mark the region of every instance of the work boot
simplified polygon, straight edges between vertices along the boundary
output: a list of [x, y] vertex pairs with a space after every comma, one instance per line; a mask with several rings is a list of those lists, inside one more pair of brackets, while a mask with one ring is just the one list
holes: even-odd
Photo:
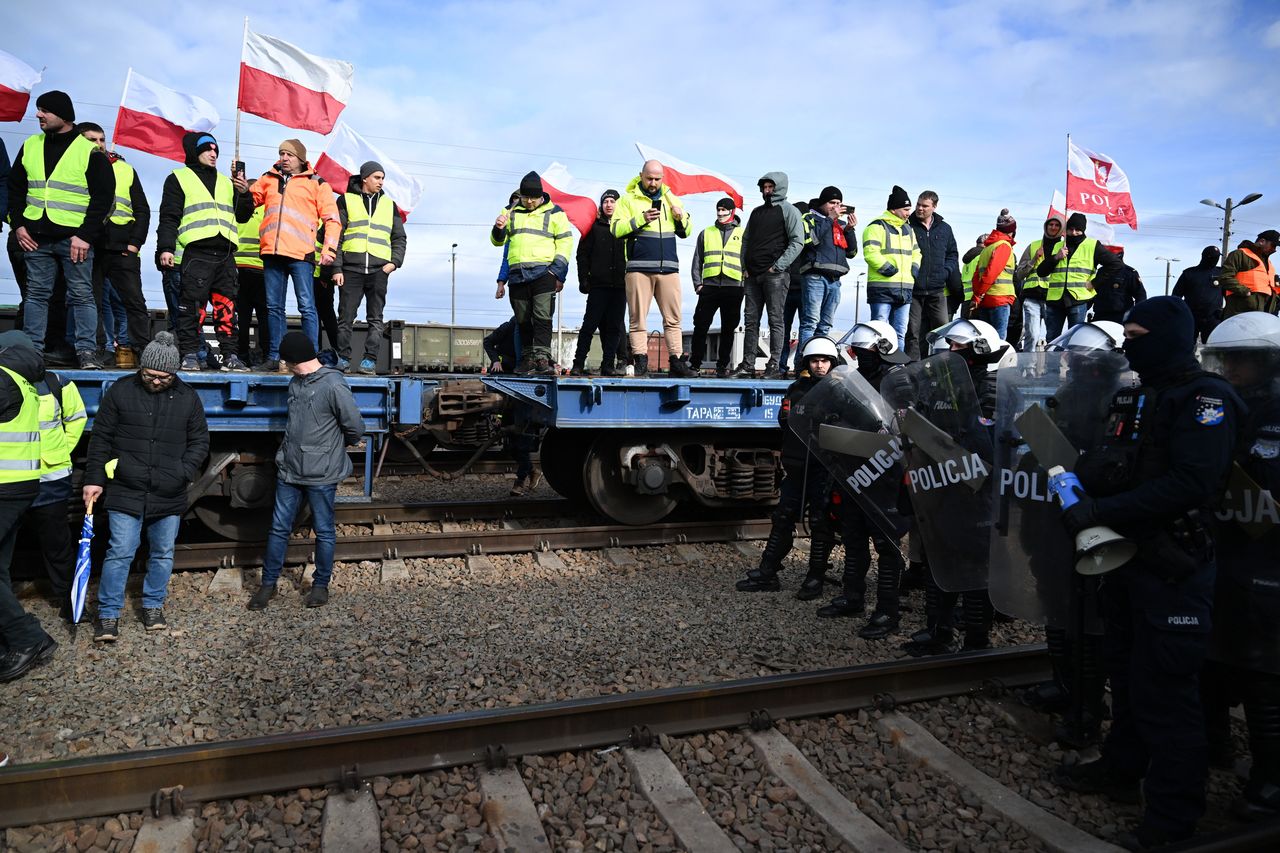
[[647, 375], [649, 367], [649, 360], [647, 355], [635, 355], [632, 361], [635, 377], [642, 377]]
[[575, 359], [568, 374], [573, 377], [577, 377], [584, 376], [586, 372], [584, 362], [581, 360]]
[[601, 364], [599, 371], [599, 375], [603, 377], [611, 377], [619, 375], [619, 373], [612, 360], [606, 359]]
[[556, 375], [556, 370], [551, 364], [549, 359], [545, 358], [535, 358], [531, 374], [541, 376], [552, 376]]
[[830, 603], [819, 608], [815, 614], [820, 618], [840, 618], [860, 616], [865, 612], [865, 602], [861, 599], [848, 597], [844, 593], [833, 599]]
[[305, 602], [305, 606], [309, 608], [319, 607], [327, 604], [329, 596], [327, 585], [313, 585], [307, 596]]
[[954, 634], [953, 630], [950, 626], [941, 625], [931, 628], [927, 628], [913, 634], [908, 642], [901, 647], [910, 655], [914, 657], [948, 653], [953, 650]]
[[90, 350], [84, 350], [82, 351], [77, 351], [77, 360], [79, 368], [83, 370], [97, 370], [102, 369], [102, 365], [99, 361], [96, 353]]
[[766, 364], [762, 378], [765, 379], [781, 379], [785, 378], [785, 374], [779, 370], [778, 365], [774, 362], [771, 361]]
[[1053, 780], [1063, 787], [1079, 793], [1103, 795], [1116, 802], [1137, 805], [1140, 800], [1140, 779], [1126, 777], [1114, 771], [1106, 759], [1100, 758], [1091, 762], [1060, 766], [1053, 771]]
[[115, 354], [115, 366], [119, 369], [136, 369], [138, 366], [137, 355], [132, 348], [123, 346], [117, 348]]
[[744, 360], [732, 373], [732, 378], [754, 378], [754, 369]]
[[668, 372], [670, 376], [678, 378], [686, 378], [696, 376], [697, 372], [689, 367], [687, 356], [672, 356], [669, 361], [669, 368]]
[[825, 578], [824, 572], [820, 569], [816, 574], [812, 566], [796, 593], [794, 597], [799, 600], [804, 601], [812, 600], [818, 598], [822, 593]]
[[764, 569], [753, 569], [748, 572], [746, 577], [735, 584], [736, 590], [744, 592], [754, 592], [779, 591], [781, 587], [776, 571]]
[[728, 378], [730, 375], [729, 367], [725, 366], [717, 366], [715, 374], [716, 378], [723, 379]]
[[876, 611], [859, 631], [858, 636], [864, 639], [883, 639], [898, 629], [900, 620], [895, 616]]
[[254, 611], [258, 611], [266, 609], [270, 601], [276, 595], [276, 588], [275, 584], [262, 584], [255, 593], [248, 604], [248, 609]]
[[533, 372], [535, 365], [535, 360], [530, 356], [527, 355], [522, 358], [513, 371], [514, 375], [527, 375]]

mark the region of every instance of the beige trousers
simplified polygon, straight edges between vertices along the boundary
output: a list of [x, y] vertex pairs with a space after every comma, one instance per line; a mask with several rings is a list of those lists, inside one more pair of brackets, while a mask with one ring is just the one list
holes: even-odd
[[[664, 333], [670, 355], [676, 357], [682, 356], [681, 295], [679, 273], [658, 274], [635, 272], [626, 272], [625, 281], [629, 318], [629, 340], [633, 353], [642, 354], [647, 353], [647, 316], [652, 302], [656, 299], [661, 316]], [[650, 369], [662, 369], [659, 365]]]

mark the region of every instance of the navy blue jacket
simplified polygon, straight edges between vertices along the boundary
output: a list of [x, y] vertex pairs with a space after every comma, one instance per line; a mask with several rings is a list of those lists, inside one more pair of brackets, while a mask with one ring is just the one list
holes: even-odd
[[914, 280], [913, 295], [933, 294], [944, 290], [960, 297], [963, 291], [959, 262], [959, 253], [951, 226], [936, 212], [931, 226], [928, 230], [912, 214], [909, 218], [922, 254], [919, 274]]
[[809, 241], [801, 252], [798, 270], [801, 274], [820, 274], [832, 280], [838, 279], [849, 271], [848, 261], [857, 255], [857, 240], [856, 225], [841, 226], [848, 248], [835, 246], [832, 220], [814, 209], [803, 215]]

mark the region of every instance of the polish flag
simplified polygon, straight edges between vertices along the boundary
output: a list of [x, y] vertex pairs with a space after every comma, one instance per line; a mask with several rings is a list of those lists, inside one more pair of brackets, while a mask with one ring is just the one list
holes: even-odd
[[603, 183], [582, 181], [574, 178], [562, 164], [554, 162], [540, 174], [544, 190], [550, 197], [551, 201], [563, 209], [571, 222], [581, 235], [585, 235], [597, 217], [599, 196], [608, 188]]
[[349, 101], [352, 88], [353, 66], [347, 62], [312, 55], [283, 40], [247, 31], [243, 47], [239, 86], [238, 109], [290, 127], [325, 134], [330, 134], [339, 115]]
[[1136, 213], [1133, 208], [1128, 177], [1110, 157], [1077, 146], [1074, 142], [1070, 142], [1067, 181], [1068, 209], [1103, 215], [1108, 223], [1126, 223], [1135, 231], [1138, 227]]
[[346, 193], [349, 177], [359, 176], [360, 168], [367, 161], [377, 161], [383, 168], [385, 176], [383, 191], [407, 217], [408, 213], [417, 206], [426, 188], [419, 179], [408, 174], [403, 168], [358, 134], [343, 122], [338, 122], [324, 152], [317, 160], [314, 166], [316, 172], [328, 182], [335, 193]]
[[[1086, 214], [1086, 236], [1091, 237], [1108, 246], [1116, 245], [1116, 235], [1114, 226], [1097, 216]], [[1055, 189], [1047, 218], [1051, 216], [1061, 216], [1065, 222], [1069, 215], [1067, 211], [1072, 209], [1061, 192]]]
[[34, 85], [40, 81], [43, 72], [36, 70], [4, 50], [0, 50], [0, 121], [20, 121], [24, 116], [29, 103], [30, 92]]
[[124, 92], [117, 116], [113, 136], [113, 143], [181, 162], [186, 158], [181, 139], [188, 131], [209, 132], [219, 123], [219, 116], [214, 107], [202, 98], [177, 92], [135, 72], [129, 68]]
[[738, 209], [743, 209], [744, 200], [741, 186], [722, 174], [678, 159], [667, 153], [637, 142], [636, 147], [644, 160], [656, 160], [663, 164], [664, 170], [664, 182], [675, 195], [680, 196], [708, 193], [723, 193], [733, 199]]

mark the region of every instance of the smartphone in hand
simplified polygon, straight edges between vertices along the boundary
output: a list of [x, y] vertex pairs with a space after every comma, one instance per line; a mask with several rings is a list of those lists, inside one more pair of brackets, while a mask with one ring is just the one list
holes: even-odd
[[232, 172], [233, 176], [237, 176], [244, 177], [246, 174], [246, 165], [244, 161], [237, 160], [233, 162]]

